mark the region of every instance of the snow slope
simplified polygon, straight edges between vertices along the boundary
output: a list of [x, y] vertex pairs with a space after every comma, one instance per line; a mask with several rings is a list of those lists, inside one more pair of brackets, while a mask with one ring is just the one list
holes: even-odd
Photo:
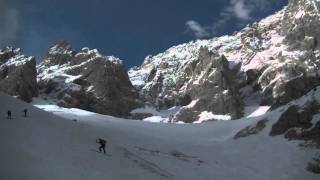
[[[279, 109], [261, 116], [235, 121], [218, 121], [199, 124], [162, 124], [139, 121], [132, 121], [76, 110], [57, 109], [53, 110], [47, 106], [47, 110], [55, 111], [54, 114], [42, 110], [0, 93], [0, 141], [1, 145], [0, 152], [0, 179], [9, 180], [65, 179], [69, 180], [134, 179], [175, 179], [192, 180], [197, 179], [242, 180], [268, 180], [272, 179], [281, 180], [319, 179], [319, 177], [306, 171], [305, 166], [315, 152], [309, 149], [302, 149], [298, 147], [299, 141], [288, 141], [281, 136], [272, 138], [268, 135], [270, 131], [270, 127], [278, 117], [283, 109]], [[240, 130], [249, 125], [255, 124], [268, 115], [267, 127], [259, 134], [235, 140], [234, 135]], [[108, 139], [107, 150], [110, 157], [94, 152], [97, 147], [94, 140], [100, 137]], [[5, 119], [7, 109], [13, 110], [13, 120]], [[24, 107], [30, 110], [30, 116], [26, 118], [22, 117]], [[75, 116], [78, 121], [71, 121]]]

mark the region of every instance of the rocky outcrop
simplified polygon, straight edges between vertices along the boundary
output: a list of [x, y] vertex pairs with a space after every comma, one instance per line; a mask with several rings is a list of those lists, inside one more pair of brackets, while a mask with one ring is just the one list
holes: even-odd
[[264, 119], [262, 120], [261, 120], [254, 126], [248, 126], [237, 133], [234, 137], [234, 139], [237, 139], [247, 137], [251, 135], [253, 135], [257, 134], [263, 130], [266, 126], [266, 124], [268, 120]]
[[310, 0], [289, 0], [288, 6], [284, 13], [280, 32], [284, 38], [284, 48], [281, 53], [278, 54], [277, 58], [279, 62], [268, 67], [262, 74], [259, 79], [259, 83], [263, 90], [263, 104], [270, 104], [279, 105], [284, 104], [303, 95], [320, 84], [319, 68], [320, 66], [320, 54], [319, 47], [320, 33], [317, 28], [320, 24], [320, 15], [319, 11], [320, 5], [320, 1]]
[[204, 111], [207, 111], [217, 115], [230, 115], [234, 119], [242, 116], [243, 104], [237, 89], [236, 74], [229, 67], [229, 63], [224, 56], [221, 56], [217, 53], [210, 51], [206, 48], [200, 48], [198, 60], [186, 67], [187, 69], [191, 70], [191, 77], [184, 86], [185, 90], [182, 98], [185, 99], [189, 97], [191, 101], [187, 102], [188, 105], [184, 106], [174, 117], [173, 121], [179, 121], [192, 122], [199, 119], [199, 115]]
[[[285, 9], [259, 22], [247, 27], [231, 36], [224, 36], [207, 40], [200, 40], [176, 46], [171, 48], [164, 52], [154, 56], [148, 56], [140, 67], [129, 70], [129, 76], [133, 83], [140, 91], [141, 97], [147, 102], [161, 108], [165, 108], [173, 106], [182, 106], [181, 111], [176, 114], [172, 120], [176, 121], [193, 122], [198, 119], [200, 114], [203, 112], [211, 113], [213, 118], [216, 115], [228, 115], [232, 117], [231, 119], [241, 117], [244, 104], [241, 98], [246, 99], [245, 95], [239, 93], [242, 88], [249, 86], [255, 91], [261, 91], [262, 96], [269, 96], [267, 92], [267, 87], [262, 87], [259, 80], [268, 66], [279, 63], [281, 59], [282, 42], [284, 37], [280, 35], [282, 19]], [[272, 83], [269, 73], [265, 85], [268, 86]], [[273, 101], [273, 97], [269, 103], [270, 106]]]
[[282, 32], [286, 37], [286, 41], [290, 44], [292, 48], [298, 48], [301, 50], [309, 50], [319, 48], [320, 36], [320, 32], [318, 28], [320, 24], [320, 2], [316, 0], [289, 0], [287, 10], [284, 16], [283, 21]]
[[65, 42], [61, 42], [51, 48], [43, 62], [38, 67], [39, 72], [38, 77], [39, 88], [44, 95], [54, 99], [58, 105], [65, 107], [73, 107], [83, 109], [94, 112], [116, 116], [127, 116], [131, 110], [141, 105], [141, 103], [138, 99], [138, 94], [132, 85], [129, 79], [122, 61], [112, 56], [103, 56], [95, 49], [84, 48], [77, 52], [71, 49], [70, 45]]
[[[313, 106], [311, 104], [306, 108], [302, 109], [297, 106], [292, 106], [287, 109], [281, 116], [277, 122], [273, 125], [270, 134], [272, 136], [280, 135], [285, 133], [289, 130], [293, 128], [298, 128], [307, 129], [311, 127], [312, 126], [311, 119], [312, 121], [312, 116], [316, 113], [317, 109]], [[288, 132], [286, 135], [288, 136]]]
[[308, 69], [303, 62], [298, 62], [294, 61], [284, 63], [273, 66], [268, 67], [260, 77], [258, 83], [263, 89], [262, 93], [263, 95], [261, 104], [277, 105], [282, 105], [287, 103], [294, 99], [296, 99], [302, 96], [318, 85], [320, 85], [320, 77], [309, 74]]
[[310, 171], [311, 172], [316, 174], [320, 174], [320, 154], [318, 157], [314, 157], [312, 162], [309, 162], [306, 168], [306, 170]]
[[[234, 117], [238, 117], [242, 108], [241, 101], [237, 97], [240, 90], [242, 99], [248, 99], [251, 94], [242, 90], [251, 88], [254, 94], [260, 95], [254, 103], [276, 107], [287, 103], [302, 96], [309, 91], [320, 84], [320, 55], [319, 44], [320, 32], [317, 28], [320, 24], [320, 2], [316, 0], [289, 0], [289, 5], [282, 10], [229, 36], [224, 36], [207, 40], [200, 40], [175, 46], [157, 55], [147, 57], [141, 67], [131, 69], [128, 74], [133, 83], [140, 91], [141, 97], [146, 101], [160, 108], [165, 108], [178, 105], [183, 107], [176, 115], [177, 119], [192, 122], [200, 112], [207, 111], [213, 113], [230, 114]], [[223, 73], [219, 72], [223, 66], [211, 68], [216, 70], [210, 71], [212, 64], [203, 49], [207, 49], [211, 54], [211, 59], [224, 59], [229, 65], [229, 71], [234, 81], [232, 87], [225, 88], [223, 82], [227, 82], [230, 77], [218, 82]], [[222, 98], [221, 91], [217, 89], [214, 84], [224, 87], [231, 95]], [[233, 101], [239, 108], [235, 110], [229, 106], [220, 105]], [[211, 103], [215, 103], [215, 108], [209, 107]], [[193, 102], [194, 107], [186, 106]], [[227, 108], [222, 111], [220, 107]]]
[[49, 49], [49, 51], [44, 59], [45, 60], [41, 63], [47, 66], [61, 65], [69, 63], [76, 53], [75, 50], [73, 50], [68, 42], [64, 40], [61, 41]]
[[[150, 57], [146, 59], [143, 66], [140, 70], [148, 71], [148, 74], [143, 77], [147, 83], [142, 87], [140, 93], [142, 98], [146, 101], [160, 108], [168, 108], [174, 106], [183, 106], [181, 110], [173, 117], [172, 121], [176, 121], [193, 122], [198, 120], [201, 112], [206, 111], [220, 115], [228, 115], [234, 118], [240, 117], [242, 113], [243, 104], [239, 95], [235, 78], [238, 71], [230, 69], [230, 65], [226, 58], [222, 56], [216, 51], [212, 51], [205, 47], [200, 47], [199, 51], [194, 52], [198, 54], [196, 59], [182, 62], [171, 60], [165, 61], [161, 60], [155, 64], [154, 60], [150, 60]], [[136, 69], [131, 71], [131, 79], [137, 80], [137, 77], [132, 75], [143, 74], [140, 72], [138, 74]]]
[[[300, 98], [295, 101], [292, 101], [288, 107], [284, 106], [278, 109], [282, 113], [279, 118], [273, 125], [269, 134], [271, 136], [275, 136], [282, 135], [289, 140], [302, 140], [301, 146], [305, 148], [320, 148], [320, 86], [318, 86]], [[312, 159], [312, 161], [307, 164], [306, 169], [307, 170], [313, 173], [320, 173], [320, 163], [318, 155]]]
[[270, 134], [272, 136], [280, 135], [284, 135], [286, 139], [293, 140], [300, 140], [311, 141], [320, 146], [320, 129], [319, 112], [320, 104], [316, 96], [318, 96], [319, 92], [318, 90], [314, 90], [312, 97], [312, 101], [308, 101], [301, 105], [293, 105], [286, 109], [275, 124], [272, 127]]
[[38, 92], [37, 87], [36, 75], [37, 76], [36, 66], [36, 62], [34, 57], [27, 57], [23, 55], [19, 49], [15, 49], [11, 47], [6, 47], [0, 51], [0, 91], [1, 91], [13, 96], [17, 96], [18, 98], [27, 102], [31, 102], [33, 97], [37, 96]]

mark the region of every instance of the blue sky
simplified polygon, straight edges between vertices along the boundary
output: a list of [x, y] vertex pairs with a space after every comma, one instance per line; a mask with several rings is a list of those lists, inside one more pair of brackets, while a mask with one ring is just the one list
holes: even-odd
[[76, 49], [83, 47], [97, 48], [102, 54], [109, 55], [114, 55], [122, 59], [128, 67], [130, 67], [141, 64], [145, 56], [162, 52], [171, 46], [197, 39], [204, 39], [226, 34], [230, 34], [242, 28], [247, 24], [258, 20], [279, 10], [287, 4], [287, 0], [75, 0], [0, 0], [0, 46], [10, 45], [21, 48], [25, 54], [36, 56], [38, 63], [46, 53], [49, 47], [59, 40], [65, 39]]

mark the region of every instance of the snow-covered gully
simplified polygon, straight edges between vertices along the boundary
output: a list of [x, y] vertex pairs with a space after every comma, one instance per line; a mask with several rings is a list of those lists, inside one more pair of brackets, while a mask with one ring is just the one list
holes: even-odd
[[[1, 114], [0, 139], [1, 144], [0, 157], [1, 168], [0, 179], [66, 179], [70, 180], [121, 179], [202, 179], [244, 180], [253, 179], [265, 180], [274, 179], [282, 180], [318, 179], [318, 176], [305, 170], [306, 165], [316, 152], [311, 149], [303, 149], [299, 147], [300, 141], [289, 141], [281, 136], [270, 137], [269, 132], [272, 125], [286, 107], [280, 108], [260, 116], [232, 121], [218, 121], [199, 124], [173, 124], [153, 123], [115, 118], [110, 116], [101, 115], [80, 110], [60, 108], [60, 111], [54, 110], [50, 112], [46, 112], [9, 96], [0, 95]], [[266, 127], [257, 134], [235, 139], [235, 135], [243, 128], [252, 125], [267, 117]], [[94, 152], [98, 148], [94, 140], [100, 137], [107, 139], [107, 156]], [[13, 119], [6, 119], [5, 114], [8, 109], [13, 110]], [[29, 116], [24, 119], [22, 111], [26, 107], [29, 111]]]

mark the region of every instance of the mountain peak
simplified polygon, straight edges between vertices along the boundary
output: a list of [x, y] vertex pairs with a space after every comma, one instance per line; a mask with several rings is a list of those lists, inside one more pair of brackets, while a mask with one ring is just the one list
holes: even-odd
[[[315, 77], [319, 73], [316, 67], [320, 65], [317, 59], [320, 55], [319, 48], [320, 34], [318, 28], [320, 24], [319, 12], [320, 6], [320, 0], [290, 0], [289, 5], [282, 10], [233, 34], [206, 40], [198, 40], [172, 47], [162, 53], [147, 57], [141, 67], [134, 68], [129, 71], [129, 76], [136, 88], [140, 89], [140, 95], [150, 103], [159, 108], [169, 108], [173, 106], [182, 106], [183, 111], [175, 114], [188, 119], [198, 120], [201, 110], [217, 114], [227, 115], [239, 111], [230, 106], [221, 109], [221, 106], [234, 102], [241, 110], [241, 101], [237, 101], [239, 92], [246, 106], [248, 102], [253, 103], [250, 94], [256, 94], [254, 103], [275, 106], [286, 103], [302, 95], [320, 83]], [[216, 90], [204, 91], [216, 86], [221, 87], [223, 91]], [[192, 104], [196, 110], [192, 114], [189, 110]], [[223, 66], [216, 67], [214, 62], [222, 62]], [[301, 87], [294, 86], [294, 84], [301, 84]], [[295, 88], [295, 93], [290, 91]], [[210, 95], [213, 91], [217, 93]], [[225, 76], [230, 74], [232, 77]]]
[[36, 96], [38, 92], [37, 89], [36, 75], [37, 75], [35, 58], [31, 56], [27, 57], [21, 53], [21, 49], [8, 46], [1, 50], [0, 51], [0, 91], [2, 91], [26, 101], [29, 102], [31, 101], [32, 97]]

